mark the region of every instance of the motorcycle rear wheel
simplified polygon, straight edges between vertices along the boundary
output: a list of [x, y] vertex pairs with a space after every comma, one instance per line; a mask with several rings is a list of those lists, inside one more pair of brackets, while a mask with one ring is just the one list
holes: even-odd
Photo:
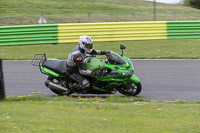
[[127, 87], [123, 85], [117, 88], [117, 90], [121, 93], [126, 96], [134, 96], [138, 95], [141, 91], [142, 90], [142, 86], [140, 82], [138, 83], [131, 83], [127, 86], [129, 87]]

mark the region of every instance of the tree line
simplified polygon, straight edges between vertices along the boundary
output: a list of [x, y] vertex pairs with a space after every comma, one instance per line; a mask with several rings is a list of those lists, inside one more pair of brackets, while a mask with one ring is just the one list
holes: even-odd
[[200, 0], [185, 0], [184, 3], [184, 5], [189, 6], [195, 8], [200, 9]]

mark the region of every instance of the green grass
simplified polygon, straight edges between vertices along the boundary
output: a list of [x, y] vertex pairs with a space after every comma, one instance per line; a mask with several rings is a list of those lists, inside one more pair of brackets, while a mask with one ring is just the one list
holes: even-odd
[[[0, 103], [0, 132], [5, 133], [39, 132], [43, 133], [50, 132], [62, 133], [66, 132], [75, 133], [123, 133], [173, 133], [196, 133], [200, 131], [200, 119], [199, 106], [200, 102], [189, 102], [181, 101], [175, 102], [155, 101], [151, 101], [139, 98], [131, 98], [111, 97], [103, 99], [101, 98], [90, 98], [86, 99], [82, 98], [50, 97], [23, 97], [9, 97]], [[48, 23], [61, 23], [88, 22], [86, 13], [91, 12], [91, 22], [128, 21], [132, 21], [132, 12], [135, 11], [135, 21], [145, 21], [153, 20], [153, 9], [152, 2], [147, 2], [140, 0], [127, 0], [125, 1], [119, 0], [49, 0], [0, 0], [0, 26], [7, 25], [17, 25], [36, 24], [41, 14], [43, 13]], [[199, 39], [169, 39], [167, 40], [128, 41], [120, 41], [128, 47], [124, 52], [126, 57], [135, 58], [181, 58], [200, 59], [200, 54]], [[66, 59], [69, 53], [78, 43], [72, 43], [70, 44], [44, 45], [5, 46], [0, 46], [0, 57], [4, 59], [15, 60], [28, 60], [32, 59], [33, 55], [37, 53], [46, 53], [48, 57], [53, 58]], [[177, 20], [200, 20], [199, 10], [179, 5], [157, 4], [157, 20], [168, 21], [174, 19], [173, 13], [176, 8]], [[120, 53], [119, 46], [119, 42], [95, 42], [94, 49], [105, 50], [111, 50]]]
[[[132, 12], [135, 12], [135, 21], [153, 21], [153, 3], [142, 0], [92, 0], [47, 0], [0, 0], [0, 25], [14, 25], [37, 24], [38, 21], [41, 14], [45, 14], [44, 15], [48, 23], [61, 23], [88, 22], [87, 16], [89, 11], [91, 14], [91, 22], [97, 22], [120, 21], [132, 21]], [[174, 12], [176, 9], [177, 15], [177, 20], [199, 20], [200, 18], [199, 14], [200, 10], [199, 10], [181, 5], [173, 5], [169, 4], [157, 3], [157, 20], [162, 21], [169, 21], [174, 20]]]
[[13, 132], [17, 133], [26, 132], [40, 132], [45, 133], [50, 132], [91, 133], [98, 133], [102, 132], [107, 133], [160, 133], [196, 133], [200, 131], [200, 127], [199, 125], [200, 121], [199, 102], [169, 102], [149, 101], [141, 98], [113, 97], [103, 99], [101, 98], [80, 98], [53, 97], [49, 98], [43, 97], [6, 98], [5, 102], [0, 102], [0, 132], [4, 132], [9, 133]]
[[[167, 58], [174, 59], [199, 59], [200, 57], [200, 49], [199, 45], [200, 43], [200, 39], [168, 39], [166, 40], [156, 40], [134, 41], [121, 41], [121, 43], [125, 43], [126, 47], [128, 48], [124, 50], [125, 57], [126, 56], [130, 58], [147, 59], [153, 58], [154, 59], [169, 59]], [[76, 45], [77, 47], [77, 43], [71, 43], [67, 44], [47, 45], [34, 45], [12, 46], [1, 46], [0, 49], [0, 57], [5, 60], [31, 60], [36, 53], [46, 53], [48, 58], [52, 58], [67, 59], [69, 53]], [[121, 53], [119, 46], [120, 42], [94, 42], [94, 48], [100, 50], [110, 50], [119, 53]], [[104, 55], [103, 58], [105, 58]]]

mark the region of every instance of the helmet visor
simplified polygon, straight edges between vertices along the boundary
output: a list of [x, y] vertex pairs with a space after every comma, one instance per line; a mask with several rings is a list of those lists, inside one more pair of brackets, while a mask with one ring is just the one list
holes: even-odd
[[85, 47], [88, 49], [92, 49], [93, 48], [93, 44], [85, 44]]

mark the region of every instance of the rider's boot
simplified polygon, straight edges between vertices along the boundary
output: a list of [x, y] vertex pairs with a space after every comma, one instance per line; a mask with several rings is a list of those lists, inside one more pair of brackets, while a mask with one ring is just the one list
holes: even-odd
[[74, 88], [82, 93], [86, 93], [88, 89], [89, 87], [90, 89], [90, 82], [84, 77], [79, 73], [75, 73], [71, 75], [70, 74], [70, 78], [74, 79], [76, 82], [75, 83], [71, 83], [70, 82], [69, 87], [73, 89]]

